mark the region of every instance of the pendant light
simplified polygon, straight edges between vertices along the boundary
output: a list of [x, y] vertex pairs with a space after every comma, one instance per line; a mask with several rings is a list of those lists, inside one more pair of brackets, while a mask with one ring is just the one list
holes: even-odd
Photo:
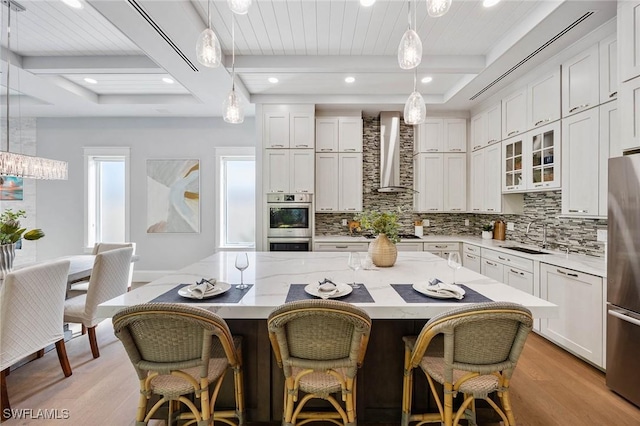
[[413, 91], [406, 102], [404, 110], [404, 120], [407, 125], [415, 125], [423, 123], [426, 118], [426, 108], [424, 100], [421, 94], [416, 90], [417, 74], [417, 67], [414, 72], [414, 80]]
[[11, 31], [11, 11], [20, 12], [27, 10], [14, 0], [3, 1], [2, 4], [8, 7], [7, 32], [7, 44], [6, 93], [6, 151], [0, 151], [0, 176], [15, 176], [24, 178], [45, 179], [52, 179], [67, 180], [68, 176], [68, 167], [67, 162], [10, 152], [10, 82], [11, 56], [12, 56], [10, 39]]
[[247, 14], [252, 2], [251, 0], [228, 0], [228, 5], [232, 12], [236, 14], [241, 15]]
[[416, 32], [411, 27], [411, 0], [408, 0], [408, 28], [402, 37], [398, 49], [398, 58], [399, 66], [403, 69], [411, 69], [416, 67], [420, 64], [422, 57], [422, 43], [420, 38]]
[[208, 28], [203, 31], [199, 36], [197, 41], [196, 48], [197, 59], [200, 64], [212, 68], [218, 67], [221, 63], [221, 47], [217, 36], [211, 28], [210, 0], [208, 0], [208, 5], [207, 9], [208, 15]]
[[224, 102], [224, 113], [223, 118], [226, 123], [239, 124], [244, 121], [244, 114], [241, 97], [235, 92], [235, 17], [232, 16], [232, 88]]
[[438, 17], [442, 16], [447, 13], [451, 5], [452, 0], [427, 0], [427, 11], [430, 17]]

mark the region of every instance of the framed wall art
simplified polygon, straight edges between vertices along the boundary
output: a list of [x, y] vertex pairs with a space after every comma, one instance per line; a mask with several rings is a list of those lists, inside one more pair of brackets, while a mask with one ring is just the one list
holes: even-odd
[[23, 200], [23, 178], [14, 176], [0, 176], [0, 200], [7, 200], [19, 201]]
[[195, 159], [148, 159], [147, 164], [147, 233], [200, 233], [200, 193], [199, 160]]

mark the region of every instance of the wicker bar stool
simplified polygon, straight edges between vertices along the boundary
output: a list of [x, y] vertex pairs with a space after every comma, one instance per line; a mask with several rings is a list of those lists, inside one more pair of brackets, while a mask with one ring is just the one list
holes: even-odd
[[[115, 335], [121, 340], [140, 380], [140, 397], [136, 418], [136, 425], [146, 425], [153, 415], [165, 402], [169, 402], [168, 425], [179, 419], [181, 425], [196, 424], [200, 426], [210, 425], [212, 419], [234, 426], [245, 424], [241, 345], [241, 338], [232, 336], [225, 321], [216, 314], [201, 308], [179, 304], [158, 303], [132, 306], [117, 313], [113, 319]], [[233, 369], [235, 397], [235, 410], [215, 410], [215, 403], [224, 378], [229, 368]], [[148, 408], [152, 395], [162, 396], [154, 405]], [[187, 407], [189, 412], [173, 411], [180, 403]], [[193, 400], [187, 397], [192, 394], [196, 395]]]
[[[305, 300], [285, 304], [277, 308], [269, 315], [268, 322], [269, 335], [274, 353], [279, 366], [283, 369], [285, 378], [283, 426], [301, 425], [314, 421], [328, 421], [338, 425], [356, 426], [356, 374], [364, 359], [372, 322], [366, 312], [347, 303], [328, 300]], [[301, 411], [306, 403], [315, 398], [327, 400], [336, 411]], [[299, 390], [306, 394], [299, 399]], [[332, 394], [339, 394], [340, 403]]]
[[[464, 414], [470, 424], [475, 424], [475, 398], [485, 399], [500, 416], [505, 426], [515, 426], [515, 419], [511, 407], [509, 392], [510, 380], [533, 323], [530, 311], [521, 305], [501, 302], [492, 302], [470, 305], [443, 313], [431, 319], [423, 328], [419, 336], [405, 337], [405, 366], [403, 386], [402, 426], [415, 422], [419, 425], [426, 423], [441, 423], [446, 426], [457, 425]], [[411, 414], [413, 380], [413, 370], [419, 366], [425, 375], [438, 408], [439, 413]], [[464, 394], [464, 400], [453, 416], [453, 398], [459, 393]], [[444, 386], [444, 402], [440, 399], [434, 385], [434, 380]], [[493, 392], [497, 393], [502, 409], [488, 396]]]

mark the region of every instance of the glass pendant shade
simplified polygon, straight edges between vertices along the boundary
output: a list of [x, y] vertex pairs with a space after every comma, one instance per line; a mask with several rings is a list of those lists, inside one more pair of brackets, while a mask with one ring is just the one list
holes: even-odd
[[424, 122], [426, 118], [426, 107], [423, 98], [419, 92], [414, 91], [409, 97], [405, 104], [404, 113], [404, 120], [407, 125], [414, 125], [419, 124]]
[[221, 47], [217, 36], [211, 28], [207, 28], [202, 32], [198, 38], [196, 46], [197, 59], [202, 65], [213, 68], [220, 66], [221, 62]]
[[247, 14], [252, 2], [251, 0], [228, 0], [228, 5], [231, 11], [236, 14], [241, 15]]
[[434, 17], [438, 17], [442, 16], [447, 13], [451, 5], [452, 0], [427, 0], [427, 9], [429, 16]]
[[223, 117], [224, 121], [230, 123], [234, 124], [238, 124], [243, 123], [244, 119], [244, 113], [242, 105], [240, 96], [236, 93], [234, 88], [232, 88], [227, 97], [224, 103], [224, 113]]
[[408, 29], [404, 34], [400, 42], [398, 49], [398, 58], [399, 66], [403, 69], [412, 69], [416, 67], [420, 64], [422, 57], [422, 43], [420, 38], [414, 30]]

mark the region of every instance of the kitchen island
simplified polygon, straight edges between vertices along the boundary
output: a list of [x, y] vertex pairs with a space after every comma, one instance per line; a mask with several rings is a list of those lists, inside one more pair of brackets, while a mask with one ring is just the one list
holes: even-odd
[[[273, 309], [285, 302], [291, 284], [307, 284], [330, 278], [336, 282], [353, 282], [353, 272], [347, 268], [348, 253], [314, 252], [251, 252], [249, 256], [249, 267], [244, 273], [244, 281], [255, 285], [236, 303], [217, 303], [215, 298], [204, 300], [199, 305], [219, 314], [227, 321], [232, 332], [244, 336], [243, 345], [247, 412], [250, 421], [278, 421], [282, 416], [282, 374], [273, 359], [267, 333], [266, 318]], [[403, 352], [402, 335], [418, 334], [425, 322], [433, 316], [459, 305], [459, 303], [443, 300], [427, 303], [407, 303], [390, 284], [415, 284], [435, 277], [450, 283], [453, 273], [446, 261], [427, 252], [401, 252], [394, 267], [357, 271], [357, 281], [363, 283], [374, 302], [353, 303], [365, 310], [373, 320], [371, 338], [364, 364], [358, 376], [358, 416], [360, 420], [372, 422], [376, 421], [399, 422], [402, 396]], [[99, 316], [107, 318], [126, 306], [150, 302], [162, 294], [172, 291], [181, 283], [193, 283], [199, 279], [212, 277], [233, 284], [240, 283], [240, 272], [234, 267], [236, 252], [220, 252], [176, 272], [102, 304], [98, 311]], [[466, 269], [456, 271], [456, 281], [494, 301], [504, 301], [520, 303], [529, 308], [535, 318], [548, 318], [558, 316], [557, 307], [553, 304]], [[416, 386], [422, 388], [418, 395], [424, 392], [424, 383], [416, 379]], [[231, 403], [232, 399], [223, 397], [222, 403]]]

